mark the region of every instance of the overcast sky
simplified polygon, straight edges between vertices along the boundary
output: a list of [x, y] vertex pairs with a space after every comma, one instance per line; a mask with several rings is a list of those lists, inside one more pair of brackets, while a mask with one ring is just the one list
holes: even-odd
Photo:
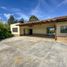
[[9, 18], [10, 15], [12, 15], [17, 19], [19, 19], [23, 17], [25, 20], [28, 20], [31, 15], [35, 15], [36, 16], [41, 20], [44, 19], [42, 20], [49, 18], [51, 18], [59, 16], [66, 16], [67, 14], [67, 0], [0, 0], [0, 19], [1, 19], [5, 21]]

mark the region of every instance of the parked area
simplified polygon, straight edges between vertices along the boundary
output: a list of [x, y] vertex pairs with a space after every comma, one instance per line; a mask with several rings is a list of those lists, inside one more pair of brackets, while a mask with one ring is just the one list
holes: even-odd
[[5, 67], [3, 66], [8, 67], [67, 67], [67, 45], [65, 44], [60, 43], [55, 41], [54, 39], [48, 38], [37, 37], [27, 36], [23, 36], [19, 37], [15, 37], [7, 39], [4, 40], [0, 42], [0, 67]]

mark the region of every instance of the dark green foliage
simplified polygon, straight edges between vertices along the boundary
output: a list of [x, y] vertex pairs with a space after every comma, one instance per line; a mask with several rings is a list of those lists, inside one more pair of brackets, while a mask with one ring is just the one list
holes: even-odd
[[0, 40], [10, 37], [12, 37], [13, 36], [10, 31], [9, 29], [9, 25], [4, 24], [0, 22]]
[[13, 16], [11, 15], [8, 20], [8, 23], [9, 25], [15, 23], [15, 20]]
[[18, 20], [15, 20], [14, 23], [18, 23]]
[[39, 20], [36, 16], [32, 15], [29, 19], [29, 21], [38, 21]]
[[24, 19], [22, 17], [19, 21], [19, 22], [24, 23]]

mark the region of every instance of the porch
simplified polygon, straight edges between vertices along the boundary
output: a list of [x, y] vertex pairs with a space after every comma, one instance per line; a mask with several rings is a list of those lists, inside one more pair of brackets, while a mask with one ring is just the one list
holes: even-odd
[[32, 25], [22, 26], [24, 27], [20, 26], [20, 29], [23, 30], [19, 33], [23, 33], [20, 35], [27, 36], [36, 37], [49, 38], [55, 38], [56, 36], [56, 27], [54, 23], [50, 23], [48, 24], [49, 23], [45, 24]]

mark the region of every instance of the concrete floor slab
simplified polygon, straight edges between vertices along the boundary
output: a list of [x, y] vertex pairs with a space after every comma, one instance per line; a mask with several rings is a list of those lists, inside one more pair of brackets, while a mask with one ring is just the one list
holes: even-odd
[[67, 67], [67, 45], [60, 43], [57, 42], [52, 39], [47, 38], [43, 38], [35, 37], [21, 36], [23, 37], [15, 37], [4, 40], [0, 42], [0, 67]]

